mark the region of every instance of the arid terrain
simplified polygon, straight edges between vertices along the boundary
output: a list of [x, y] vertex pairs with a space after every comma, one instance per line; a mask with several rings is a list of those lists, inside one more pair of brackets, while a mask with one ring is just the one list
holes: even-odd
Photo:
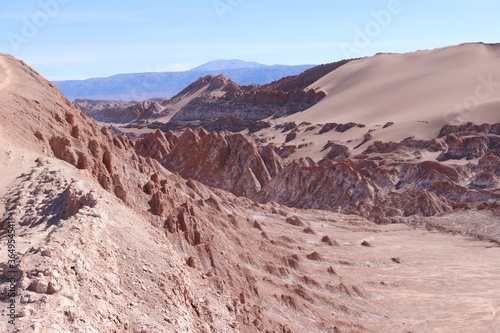
[[[222, 76], [203, 77], [169, 100], [125, 104], [88, 101], [75, 107], [51, 84], [24, 63], [8, 55], [0, 55], [0, 244], [1, 332], [371, 332], [497, 332], [500, 325], [500, 123], [498, 79], [500, 56], [499, 45], [467, 44], [449, 48], [405, 54], [388, 54], [320, 66], [264, 86], [240, 86]], [[17, 317], [11, 325], [9, 304], [14, 304]], [[11, 253], [17, 254], [15, 268], [8, 265]], [[15, 239], [14, 251], [9, 252], [8, 240]], [[475, 101], [472, 108], [463, 101]]]

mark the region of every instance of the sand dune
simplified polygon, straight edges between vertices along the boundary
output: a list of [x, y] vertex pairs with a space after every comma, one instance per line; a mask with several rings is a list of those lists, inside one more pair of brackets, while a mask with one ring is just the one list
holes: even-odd
[[[313, 130], [304, 130], [310, 125], [304, 125], [298, 129], [297, 137], [285, 144], [300, 147], [287, 158], [291, 160], [308, 157], [318, 162], [327, 155], [323, 148], [330, 141], [346, 146], [355, 154], [359, 154], [376, 141], [397, 142], [412, 136], [418, 139], [427, 139], [436, 138], [440, 130], [445, 124], [470, 122], [491, 124], [500, 121], [500, 45], [475, 43], [403, 54], [379, 54], [375, 56], [352, 61], [331, 72], [312, 84], [307, 88], [325, 92], [327, 96], [309, 109], [286, 117], [271, 121], [276, 124], [294, 122], [298, 125], [302, 123], [309, 123], [317, 127]], [[272, 127], [256, 134], [277, 145], [283, 145], [287, 134]], [[345, 124], [350, 122], [366, 125], [353, 128], [345, 132], [330, 131], [325, 134], [318, 133], [322, 125], [329, 123], [340, 123]], [[388, 127], [384, 127], [388, 123], [395, 123]]]
[[308, 87], [312, 89], [320, 89], [327, 93], [327, 97], [309, 109], [289, 117], [285, 121], [307, 122], [317, 123], [338, 122], [342, 123], [351, 122], [363, 123], [370, 128], [393, 121], [397, 125], [384, 135], [377, 134], [379, 139], [399, 140], [410, 135], [427, 138], [446, 123], [469, 121], [478, 123], [500, 121], [500, 46], [477, 44], [465, 44], [440, 49], [403, 54], [380, 54], [373, 57], [353, 61], [332, 72]]

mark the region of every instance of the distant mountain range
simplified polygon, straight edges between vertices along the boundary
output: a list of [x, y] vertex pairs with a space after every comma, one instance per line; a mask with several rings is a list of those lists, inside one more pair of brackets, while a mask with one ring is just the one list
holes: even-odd
[[267, 65], [255, 62], [248, 62], [241, 60], [236, 59], [228, 60], [221, 59], [219, 60], [211, 61], [200, 66], [194, 68], [189, 71], [212, 71], [217, 70], [238, 69], [245, 69], [263, 67], [271, 67]]
[[300, 74], [315, 65], [298, 65], [294, 66], [282, 65], [275, 65], [271, 66], [252, 62], [247, 62], [240, 60], [216, 60], [183, 72], [158, 72], [127, 74], [120, 74], [104, 78], [94, 78], [83, 80], [55, 81], [51, 82], [71, 101], [79, 98], [111, 100], [144, 100], [156, 97], [172, 97], [201, 77], [209, 75], [215, 76], [222, 74], [237, 83], [242, 85], [257, 84], [266, 84], [287, 76]]

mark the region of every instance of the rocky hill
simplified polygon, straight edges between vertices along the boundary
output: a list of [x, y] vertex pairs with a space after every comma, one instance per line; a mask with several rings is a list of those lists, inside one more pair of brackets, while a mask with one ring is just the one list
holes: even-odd
[[[305, 257], [316, 250], [307, 245], [302, 259], [280, 234], [275, 224], [287, 225], [286, 218], [299, 214], [301, 218], [315, 220], [316, 214], [303, 215], [299, 212], [275, 205], [260, 205], [181, 177], [168, 171], [153, 159], [136, 154], [148, 149], [147, 144], [118, 137], [83, 114], [61, 95], [52, 85], [23, 63], [9, 56], [1, 55], [1, 65], [2, 171], [2, 218], [0, 228], [2, 232], [2, 263], [7, 263], [7, 239], [11, 228], [15, 228], [17, 264], [12, 267], [2, 264], [1, 278], [2, 302], [14, 302], [17, 316], [14, 327], [2, 319], [1, 331], [45, 332], [89, 331], [110, 332], [161, 332], [170, 331], [203, 332], [210, 331], [227, 332], [277, 329], [284, 332], [300, 331], [311, 325], [310, 315], [319, 318], [317, 329], [339, 326], [361, 328], [362, 324], [352, 324], [346, 317], [334, 323], [328, 308], [340, 306], [294, 282], [290, 285], [280, 282], [286, 277], [320, 285], [305, 277], [302, 266], [318, 269], [318, 273], [330, 267]], [[290, 286], [301, 289], [302, 296], [314, 301], [314, 306], [303, 304]], [[288, 268], [286, 257], [290, 257], [295, 268]], [[11, 273], [15, 272], [15, 284], [9, 284]], [[9, 287], [16, 291], [16, 297], [9, 297]], [[9, 318], [4, 306], [1, 318]], [[263, 251], [257, 258], [252, 251]], [[25, 140], [17, 140], [21, 132]], [[337, 292], [333, 284], [331, 293]]]
[[235, 84], [223, 76], [219, 76], [214, 78], [210, 77], [203, 78], [189, 86], [183, 92], [171, 99], [173, 100], [194, 94], [207, 84], [211, 88], [213, 85], [220, 86], [220, 91], [224, 93], [221, 97], [210, 94], [213, 90], [209, 88], [199, 96], [191, 100], [171, 118], [174, 121], [204, 121], [218, 118], [230, 115], [241, 119], [250, 120], [261, 120], [271, 116], [280, 117], [302, 111], [307, 109], [325, 97], [324, 92], [311, 90], [305, 91], [301, 89], [283, 90], [279, 85], [275, 88], [271, 86], [240, 86]]

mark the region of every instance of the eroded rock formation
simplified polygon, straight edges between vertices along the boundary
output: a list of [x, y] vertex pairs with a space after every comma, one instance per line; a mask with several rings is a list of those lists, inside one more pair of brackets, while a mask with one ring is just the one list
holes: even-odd
[[[406, 218], [413, 216], [432, 216], [460, 209], [488, 209], [497, 210], [500, 197], [498, 190], [498, 169], [495, 164], [498, 153], [498, 134], [481, 132], [483, 128], [496, 128], [497, 124], [477, 126], [470, 124], [461, 132], [456, 130], [442, 138], [427, 140], [406, 139], [400, 142], [375, 142], [360, 155], [351, 157], [348, 148], [331, 142], [323, 148], [331, 150], [319, 165], [310, 160], [285, 162], [277, 155], [286, 156], [284, 147], [274, 148], [265, 145], [259, 150], [251, 138], [242, 134], [232, 135], [225, 133], [208, 133], [203, 130], [188, 130], [181, 136], [171, 152], [162, 161], [165, 166], [187, 178], [193, 178], [207, 185], [227, 190], [239, 196], [245, 196], [260, 202], [274, 201], [287, 206], [309, 209], [320, 209], [359, 214], [378, 223], [404, 222]], [[449, 155], [457, 145], [451, 136], [476, 138], [490, 142], [480, 149], [475, 145], [461, 145], [462, 153]], [[467, 157], [482, 158], [479, 162], [463, 165], [443, 164], [441, 156], [458, 159]], [[420, 156], [425, 153], [440, 154], [437, 160], [422, 160]], [[275, 150], [277, 154], [263, 155], [262, 150]], [[477, 133], [471, 132], [471, 128], [482, 129]], [[270, 173], [269, 165], [276, 165]], [[448, 132], [446, 125], [441, 132]], [[293, 126], [287, 136], [293, 133]]]

